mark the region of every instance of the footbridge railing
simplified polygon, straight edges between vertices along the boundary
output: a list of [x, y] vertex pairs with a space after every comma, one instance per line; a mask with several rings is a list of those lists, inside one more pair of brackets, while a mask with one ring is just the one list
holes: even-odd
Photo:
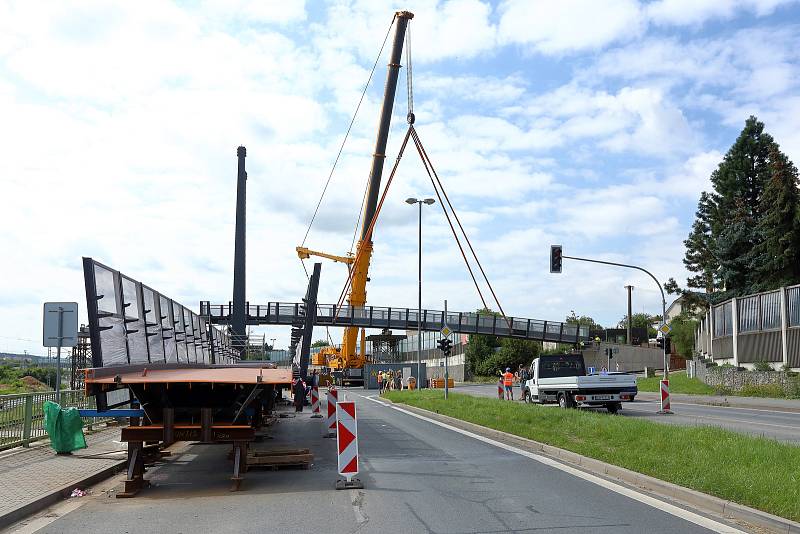
[[[442, 310], [422, 310], [420, 314], [416, 308], [400, 308], [369, 306], [339, 306], [328, 304], [318, 304], [315, 325], [326, 326], [377, 328], [386, 328], [402, 330], [414, 330], [418, 328], [427, 331], [438, 331], [446, 323], [453, 332], [465, 334], [484, 334], [533, 340], [566, 343], [576, 343], [589, 340], [588, 327], [556, 321], [548, 321], [515, 317], [507, 317], [471, 312], [447, 312], [446, 322]], [[271, 302], [264, 305], [247, 305], [247, 322], [251, 325], [290, 325], [306, 316], [305, 303], [291, 303]], [[199, 315], [214, 324], [229, 324], [232, 312], [232, 303], [220, 305], [201, 300]]]

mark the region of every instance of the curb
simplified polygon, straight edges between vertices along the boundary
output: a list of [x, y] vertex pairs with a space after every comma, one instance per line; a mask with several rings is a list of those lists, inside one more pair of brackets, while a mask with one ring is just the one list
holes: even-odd
[[91, 475], [74, 481], [60, 489], [41, 496], [30, 502], [4, 515], [0, 516], [0, 529], [3, 529], [14, 523], [23, 519], [69, 496], [75, 487], [84, 487], [92, 485], [106, 479], [120, 471], [125, 469], [127, 460], [122, 460]]
[[399, 405], [408, 410], [474, 433], [533, 452], [538, 452], [544, 455], [581, 468], [594, 474], [616, 479], [630, 485], [646, 490], [696, 509], [753, 525], [772, 532], [783, 534], [800, 534], [800, 523], [687, 488], [624, 468], [539, 442], [405, 404], [396, 403], [381, 397], [382, 401]]

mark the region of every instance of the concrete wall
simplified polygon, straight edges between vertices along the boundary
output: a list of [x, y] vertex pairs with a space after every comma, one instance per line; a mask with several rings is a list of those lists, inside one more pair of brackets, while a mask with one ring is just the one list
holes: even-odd
[[618, 351], [611, 360], [610, 371], [616, 371], [619, 363], [618, 371], [643, 371], [645, 367], [663, 369], [663, 349], [655, 348], [641, 347], [600, 343], [599, 349], [595, 348], [584, 350], [583, 355], [587, 367], [595, 367], [598, 371], [607, 365], [607, 358], [604, 353], [604, 349], [609, 347], [618, 349]]

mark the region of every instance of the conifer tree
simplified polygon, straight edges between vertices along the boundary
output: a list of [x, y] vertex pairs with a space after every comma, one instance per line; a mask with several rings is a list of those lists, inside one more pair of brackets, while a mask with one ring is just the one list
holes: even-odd
[[703, 290], [707, 293], [713, 293], [718, 287], [716, 278], [719, 262], [714, 252], [714, 241], [711, 232], [711, 222], [714, 215], [715, 206], [708, 192], [702, 192], [692, 229], [688, 237], [684, 242], [686, 253], [683, 262], [689, 272], [698, 273], [687, 280], [688, 287]]
[[754, 292], [774, 289], [783, 285], [790, 285], [800, 282], [800, 190], [798, 190], [798, 171], [792, 162], [774, 145], [770, 155], [770, 176], [765, 185], [760, 204], [761, 215], [756, 228], [756, 233], [759, 243], [755, 246], [749, 267], [753, 270], [755, 282], [751, 288]]

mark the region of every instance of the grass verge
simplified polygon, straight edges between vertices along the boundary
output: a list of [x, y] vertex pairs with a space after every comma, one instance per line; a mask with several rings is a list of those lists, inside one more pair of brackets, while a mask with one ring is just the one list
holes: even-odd
[[388, 399], [555, 446], [725, 499], [749, 506], [796, 521], [800, 520], [800, 469], [800, 447], [711, 427], [690, 427], [674, 426], [580, 410], [567, 410], [508, 402], [451, 393], [448, 401], [444, 400], [442, 391], [393, 391], [386, 394]]
[[[688, 378], [685, 372], [676, 372], [669, 375], [671, 393], [697, 394], [700, 395], [713, 395], [718, 392], [715, 388], [695, 378]], [[650, 392], [659, 392], [661, 376], [657, 376], [650, 378], [637, 378], [637, 384], [639, 391]]]

